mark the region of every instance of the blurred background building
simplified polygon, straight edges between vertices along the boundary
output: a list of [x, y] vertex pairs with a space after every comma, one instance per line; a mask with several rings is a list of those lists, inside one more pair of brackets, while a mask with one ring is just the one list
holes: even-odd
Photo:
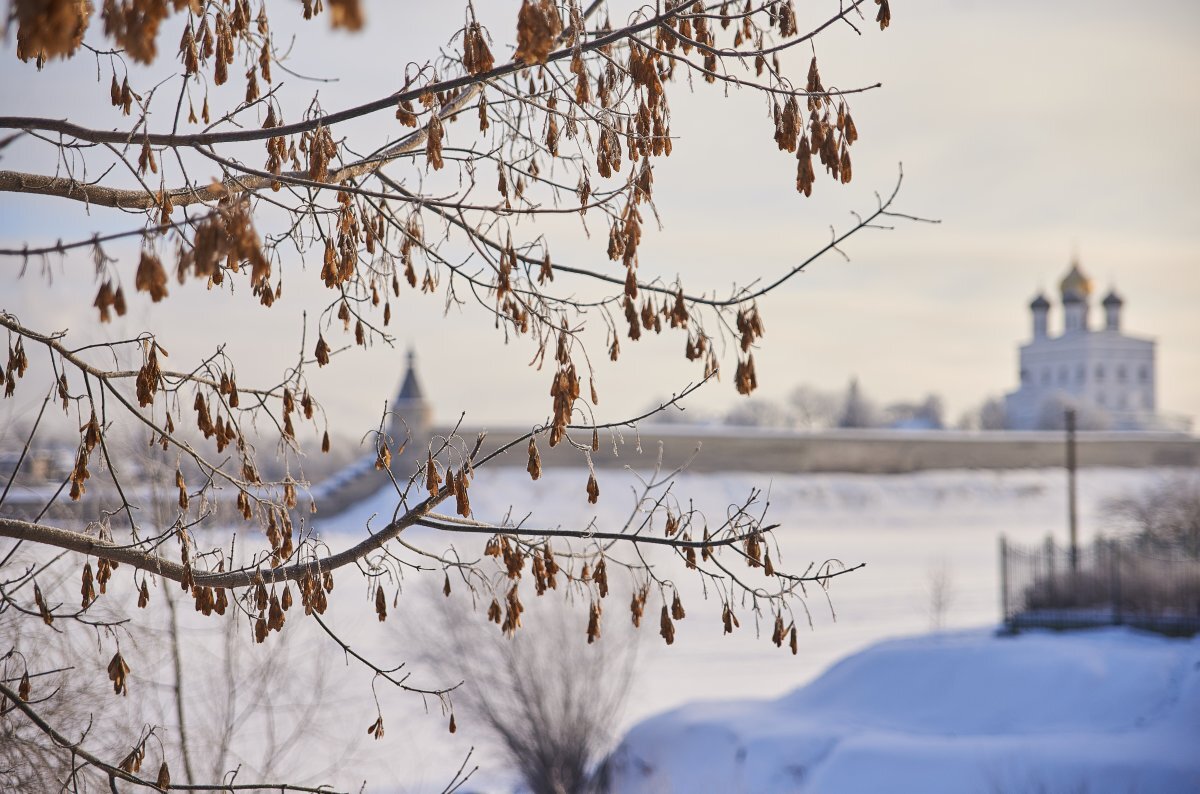
[[1156, 340], [1124, 333], [1121, 317], [1124, 301], [1113, 288], [1100, 301], [1104, 321], [1093, 328], [1091, 313], [1094, 289], [1093, 282], [1082, 270], [1076, 260], [1060, 283], [1062, 327], [1058, 334], [1050, 333], [1051, 302], [1040, 292], [1031, 303], [1032, 339], [1019, 349], [1019, 388], [1005, 396], [1006, 423], [1009, 430], [1060, 429], [1066, 408], [1075, 408], [1082, 430], [1188, 430], [1188, 422], [1183, 418], [1161, 416], [1157, 411], [1156, 386]]

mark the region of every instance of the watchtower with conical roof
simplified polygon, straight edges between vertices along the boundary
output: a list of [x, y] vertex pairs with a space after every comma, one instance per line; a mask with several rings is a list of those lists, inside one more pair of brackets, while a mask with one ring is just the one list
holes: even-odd
[[400, 388], [390, 407], [388, 431], [395, 446], [407, 442], [411, 450], [414, 444], [423, 445], [428, 439], [433, 419], [432, 406], [426, 398], [417, 376], [415, 351], [410, 348], [407, 354], [407, 368]]

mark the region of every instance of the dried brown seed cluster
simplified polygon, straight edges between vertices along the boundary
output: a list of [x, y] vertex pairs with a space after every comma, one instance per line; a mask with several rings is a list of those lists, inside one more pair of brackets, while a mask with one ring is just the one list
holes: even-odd
[[762, 567], [762, 556], [763, 546], [760, 534], [756, 532], [751, 532], [746, 538], [744, 542], [744, 551], [748, 566], [752, 568]]
[[602, 607], [599, 602], [594, 601], [590, 604], [589, 611], [589, 620], [587, 628], [587, 641], [590, 645], [601, 637], [600, 620], [602, 612]]
[[561, 361], [553, 379], [550, 394], [553, 399], [553, 413], [552, 424], [549, 435], [549, 443], [552, 448], [562, 440], [573, 415], [574, 404], [580, 395], [580, 384], [574, 365], [569, 360]]
[[48, 59], [73, 55], [82, 42], [93, 8], [90, 0], [15, 0], [11, 4], [10, 13], [17, 21], [17, 57], [24, 62], [34, 58], [39, 69]]
[[426, 127], [426, 156], [428, 164], [435, 170], [440, 170], [445, 165], [442, 156], [442, 141], [444, 134], [442, 122], [438, 114], [433, 112]]
[[110, 309], [115, 309], [117, 316], [124, 316], [127, 310], [126, 302], [122, 286], [118, 286], [114, 289], [111, 281], [106, 279], [101, 285], [94, 301], [93, 306], [99, 310], [100, 322], [106, 323], [111, 321]]
[[47, 625], [52, 625], [54, 619], [50, 609], [39, 586], [35, 579], [34, 584], [34, 592], [35, 604], [43, 621]]
[[660, 624], [660, 634], [668, 645], [674, 644], [675, 630], [667, 605], [664, 604], [661, 609]]
[[375, 604], [375, 610], [379, 621], [382, 622], [386, 620], [387, 616], [387, 602], [386, 595], [381, 584], [376, 587]]
[[177, 277], [180, 283], [184, 282], [189, 271], [195, 278], [208, 280], [210, 284], [219, 285], [224, 281], [224, 271], [238, 272], [244, 263], [251, 265], [251, 288], [267, 306], [273, 298], [267, 300], [264, 295], [270, 293], [267, 283], [271, 273], [270, 262], [263, 253], [261, 243], [252, 221], [251, 209], [248, 200], [239, 200], [228, 204], [222, 203], [196, 226], [192, 248], [180, 250], [177, 267]]
[[889, 0], [875, 0], [876, 4], [880, 6], [876, 19], [880, 26], [880, 30], [884, 30], [889, 26], [891, 19], [891, 14]]
[[[330, 5], [331, 25], [335, 28], [342, 28], [352, 31], [360, 30], [364, 24], [365, 18], [362, 12], [360, 0], [328, 0]], [[305, 0], [306, 14], [310, 0]], [[320, 8], [320, 0], [317, 0], [317, 7]]]
[[467, 26], [464, 32], [463, 55], [463, 65], [469, 73], [477, 75], [491, 70], [494, 66], [494, 59], [486, 40], [486, 35], [478, 22], [472, 21]]
[[735, 628], [740, 628], [740, 623], [729, 604], [725, 603], [722, 614], [722, 620], [725, 634], [731, 634]]
[[107, 672], [110, 680], [113, 684], [115, 694], [128, 695], [127, 679], [130, 669], [120, 652], [118, 651], [111, 660], [107, 668]]
[[519, 583], [514, 583], [508, 591], [505, 602], [504, 618], [500, 628], [505, 634], [512, 636], [521, 625], [521, 614], [525, 611], [519, 597]]
[[[88, 468], [90, 455], [101, 440], [101, 433], [99, 424], [94, 411], [92, 411], [89, 421], [80, 429], [82, 434], [81, 442], [70, 478], [71, 483], [70, 496], [73, 501], [79, 500], [86, 490], [85, 481], [91, 477]], [[103, 581], [101, 581], [102, 593], [103, 591]]]
[[514, 58], [529, 65], [546, 63], [547, 57], [554, 47], [555, 40], [562, 30], [562, 23], [554, 0], [524, 0], [518, 15], [517, 30], [517, 47]]
[[756, 374], [753, 354], [749, 354], [744, 360], [739, 360], [735, 373], [735, 383], [738, 393], [745, 395], [749, 395], [756, 389], [758, 384]]
[[528, 459], [527, 470], [533, 480], [539, 479], [541, 475], [541, 461], [535, 439], [530, 437], [528, 447]]
[[85, 609], [95, 600], [96, 596], [92, 571], [90, 561], [86, 561], [82, 573], [81, 596], [81, 608]]
[[141, 766], [145, 758], [145, 742], [142, 741], [124, 758], [118, 766], [119, 769], [127, 773], [132, 774], [140, 772]]
[[114, 71], [110, 89], [110, 98], [111, 104], [115, 107], [121, 107], [124, 115], [130, 115], [134, 99], [140, 100], [141, 96], [136, 94], [131, 90], [127, 74], [122, 83], [118, 84], [115, 72]]
[[135, 284], [137, 290], [149, 293], [153, 302], [158, 302], [167, 296], [167, 275], [160, 259], [152, 251], [143, 251], [136, 275]]
[[300, 153], [306, 154], [308, 165], [308, 176], [310, 180], [321, 182], [329, 181], [329, 166], [331, 161], [337, 154], [337, 147], [328, 128], [321, 126], [311, 133], [302, 133], [299, 148]]
[[28, 368], [28, 358], [25, 352], [22, 339], [18, 337], [15, 344], [10, 343], [7, 360], [7, 374], [4, 367], [0, 365], [0, 383], [5, 386], [4, 397], [11, 397], [15, 392], [16, 382], [23, 377]]

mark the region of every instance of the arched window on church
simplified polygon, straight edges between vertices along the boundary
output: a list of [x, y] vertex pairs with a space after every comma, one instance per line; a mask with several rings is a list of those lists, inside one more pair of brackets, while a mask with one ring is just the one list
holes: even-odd
[[1105, 372], [1103, 364], [1098, 364], [1095, 369], [1095, 379], [1100, 382], [1103, 382], [1105, 376]]
[[1048, 385], [1051, 383], [1052, 375], [1050, 368], [1045, 368], [1042, 373], [1041, 381], [1043, 385]]
[[1063, 385], [1067, 383], [1068, 377], [1068, 367], [1065, 365], [1061, 365], [1058, 371], [1058, 384]]
[[1076, 371], [1076, 381], [1081, 384], [1085, 381], [1086, 377], [1086, 366], [1083, 364], [1078, 364]]
[[1144, 364], [1139, 367], [1139, 380], [1143, 383], [1149, 382], [1149, 369], [1147, 365]]
[[1126, 367], [1122, 364], [1123, 365], [1118, 365], [1116, 375], [1117, 373], [1117, 380], [1120, 382], [1125, 382], [1127, 379], [1127, 374]]

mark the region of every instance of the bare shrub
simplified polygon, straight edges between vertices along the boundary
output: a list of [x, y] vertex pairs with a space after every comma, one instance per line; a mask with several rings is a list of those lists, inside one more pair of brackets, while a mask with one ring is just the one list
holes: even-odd
[[1109, 499], [1104, 503], [1105, 512], [1118, 530], [1134, 539], [1143, 548], [1178, 551], [1193, 559], [1200, 559], [1200, 475], [1192, 473], [1187, 475], [1178, 475], [1146, 488], [1139, 492]]
[[408, 626], [427, 664], [466, 682], [455, 694], [455, 710], [463, 719], [480, 723], [531, 794], [586, 794], [603, 791], [603, 770], [596, 765], [613, 744], [635, 669], [638, 633], [624, 620], [606, 624], [604, 636], [589, 644], [579, 642], [581, 615], [558, 599], [539, 599], [529, 605], [524, 621], [537, 628], [507, 637], [497, 628], [479, 619], [466, 596], [429, 595], [418, 613], [421, 620]]

